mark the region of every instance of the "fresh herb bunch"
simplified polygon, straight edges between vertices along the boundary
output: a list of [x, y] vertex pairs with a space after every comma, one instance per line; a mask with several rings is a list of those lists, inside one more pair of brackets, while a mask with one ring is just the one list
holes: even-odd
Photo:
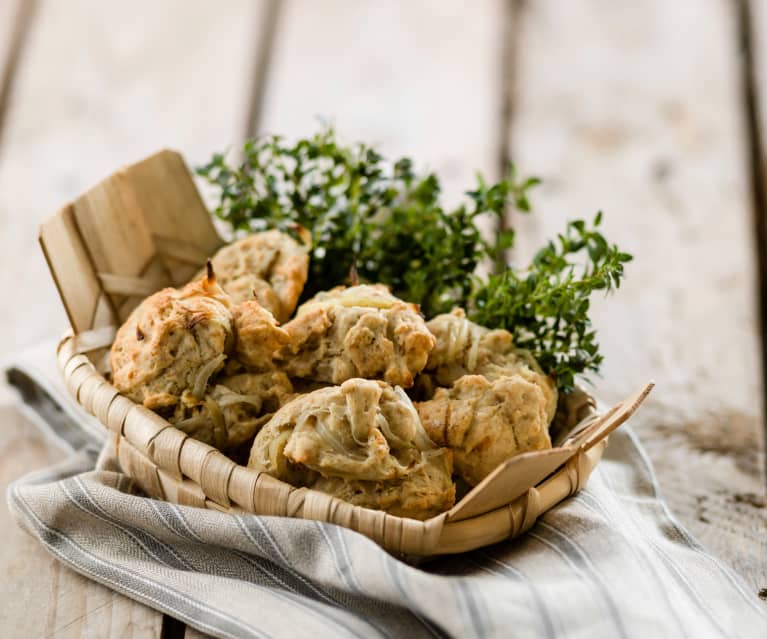
[[[503, 256], [514, 244], [514, 229], [500, 230], [490, 242], [483, 237], [478, 221], [484, 215], [501, 220], [509, 207], [529, 213], [528, 190], [539, 183], [536, 178], [521, 179], [512, 168], [504, 179], [488, 186], [479, 175], [476, 188], [467, 192], [467, 201], [453, 210], [445, 210], [440, 203], [440, 184], [436, 174], [417, 174], [410, 159], [402, 158], [392, 164], [364, 143], [342, 147], [331, 128], [291, 144], [276, 135], [247, 141], [241, 165], [230, 167], [223, 154], [215, 154], [209, 163], [196, 172], [220, 190], [220, 202], [214, 213], [237, 231], [253, 232], [275, 227], [297, 237], [297, 224], [310, 231], [312, 243], [309, 280], [303, 298], [348, 281], [352, 270], [363, 280], [387, 283], [397, 296], [419, 305], [427, 318], [459, 306], [466, 308], [472, 320], [491, 328], [504, 328], [513, 333], [517, 347], [529, 349], [562, 390], [571, 390], [576, 375], [598, 370], [602, 360], [588, 314], [591, 293], [619, 287], [624, 265], [632, 257], [607, 242], [598, 230], [602, 218], [599, 213], [590, 229], [582, 219], [568, 224], [565, 233], [542, 248], [526, 269], [506, 264]], [[498, 273], [481, 278], [474, 273], [483, 261], [501, 266]]]
[[214, 213], [237, 230], [252, 232], [274, 227], [295, 235], [296, 224], [311, 231], [312, 255], [308, 285], [303, 298], [346, 281], [353, 266], [362, 279], [385, 282], [400, 297], [419, 304], [426, 315], [434, 315], [468, 303], [476, 267], [484, 258], [496, 258], [513, 243], [513, 231], [499, 233], [490, 244], [482, 236], [476, 222], [485, 213], [501, 218], [509, 198], [522, 210], [530, 210], [526, 192], [537, 180], [518, 181], [513, 171], [502, 181], [488, 186], [479, 176], [476, 189], [468, 193], [469, 203], [449, 212], [440, 207], [440, 183], [435, 174], [417, 175], [408, 157], [391, 164], [364, 143], [348, 147], [338, 145], [332, 128], [327, 128], [312, 137], [289, 144], [276, 135], [248, 141], [243, 148], [243, 161], [239, 167], [231, 167], [220, 153], [196, 172], [221, 190], [221, 200]]
[[620, 251], [616, 245], [609, 245], [598, 229], [602, 220], [601, 212], [596, 215], [591, 228], [582, 220], [568, 222], [565, 233], [539, 250], [528, 267], [524, 269], [508, 268], [479, 282], [474, 290], [470, 315], [473, 321], [486, 326], [505, 329], [511, 332], [516, 346], [530, 351], [544, 370], [554, 377], [560, 389], [571, 390], [576, 376], [590, 370], [597, 373], [603, 360], [589, 316], [591, 294], [598, 290], [608, 291], [619, 287], [624, 273], [624, 264], [632, 259], [631, 255]]

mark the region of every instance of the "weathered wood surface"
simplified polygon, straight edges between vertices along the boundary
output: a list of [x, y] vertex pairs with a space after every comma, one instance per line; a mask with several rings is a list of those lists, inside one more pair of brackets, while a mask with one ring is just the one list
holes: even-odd
[[[521, 222], [520, 256], [569, 217], [589, 215], [603, 207], [608, 233], [637, 255], [624, 289], [595, 312], [607, 360], [597, 391], [608, 402], [626, 395], [638, 381], [652, 376], [659, 382], [652, 401], [633, 422], [651, 454], [671, 508], [708, 547], [728, 561], [755, 586], [764, 586], [767, 528], [763, 478], [762, 401], [748, 158], [736, 12], [739, 1], [751, 4], [763, 136], [767, 130], [767, 8], [758, 0], [599, 1], [593, 0], [467, 3], [430, 1], [363, 4], [348, 0], [228, 1], [226, 12], [203, 0], [112, 2], [38, 0], [26, 45], [18, 51], [11, 20], [25, 0], [0, 1], [0, 79], [9, 60], [18, 62], [5, 109], [0, 99], [0, 297], [7, 300], [0, 329], [0, 357], [61, 329], [66, 320], [36, 244], [36, 227], [42, 219], [116, 167], [166, 146], [181, 149], [193, 163], [238, 142], [247, 128], [298, 135], [315, 131], [318, 116], [333, 120], [346, 140], [376, 141], [387, 155], [410, 154], [445, 177], [447, 199], [454, 202], [478, 169], [496, 178], [504, 154], [548, 180], [536, 195], [537, 215]], [[4, 503], [0, 509], [8, 540], [0, 550], [0, 567], [9, 575], [0, 607], [0, 626], [15, 636], [159, 636], [161, 616], [57, 566], [32, 539], [11, 525]], [[42, 441], [12, 407], [0, 381], [0, 451], [0, 482], [59, 458], [60, 454]], [[280, 13], [266, 76], [260, 56], [269, 48], [263, 36], [276, 6]], [[41, 614], [29, 615], [19, 601], [35, 601]], [[265, 95], [254, 96], [250, 88], [264, 85]], [[502, 131], [509, 106], [512, 126]]]
[[9, 98], [0, 147], [0, 218], [3, 246], [13, 249], [0, 252], [3, 291], [13, 289], [14, 304], [4, 305], [5, 321], [13, 330], [0, 331], [0, 354], [36, 341], [66, 327], [64, 312], [37, 244], [37, 227], [41, 221], [117, 167], [135, 161], [164, 147], [180, 149], [191, 163], [207, 160], [212, 149], [222, 149], [242, 138], [247, 117], [256, 38], [263, 5], [245, 0], [228, 1], [226, 12], [204, 0], [94, 2], [81, 0], [64, 2], [39, 1], [35, 19], [20, 58], [13, 91]]
[[465, 1], [451, 0], [436, 3], [431, 0], [361, 3], [344, 0], [291, 0], [282, 3], [275, 43], [269, 67], [258, 131], [264, 133], [312, 134], [322, 119], [336, 124], [343, 140], [376, 143], [386, 156], [412, 155], [420, 168], [432, 168], [443, 178], [446, 198], [452, 202], [475, 183], [476, 171], [495, 177], [502, 141], [500, 137], [502, 91], [501, 70], [504, 24], [504, 4], [499, 0], [484, 0], [479, 8], [468, 10]]
[[[0, 270], [0, 297], [14, 302], [3, 306], [0, 357], [8, 356], [12, 350], [63, 330], [67, 321], [36, 241], [37, 225], [67, 202], [116, 168], [165, 147], [177, 148], [192, 162], [204, 161], [213, 149], [224, 148], [242, 138], [248, 117], [256, 47], [265, 5], [244, 0], [228, 1], [226, 12], [208, 1], [173, 0], [157, 3], [150, 0], [110, 2], [44, 0], [38, 2], [30, 32], [19, 54], [13, 87], [1, 120], [4, 124], [0, 137]], [[159, 613], [86, 580], [56, 563], [29, 537], [12, 525], [3, 499], [0, 517], [12, 543], [3, 545], [0, 570], [17, 576], [7, 580], [0, 610], [0, 626], [7, 636], [84, 636], [159, 637], [162, 617]], [[58, 450], [44, 447], [30, 426], [7, 404], [10, 394], [0, 380], [2, 429], [0, 435], [15, 443], [4, 448], [0, 470], [5, 481], [60, 457]], [[0, 2], [0, 78], [7, 25], [3, 20], [14, 3]], [[25, 602], [35, 602], [39, 614], [30, 615]], [[34, 449], [27, 456], [15, 452], [18, 447]]]
[[[108, 637], [112, 639], [155, 639], [160, 633], [162, 615], [77, 574], [49, 555], [35, 539], [16, 526], [3, 499], [0, 508], [0, 528], [3, 532], [3, 542], [0, 546], [0, 563], [4, 577], [0, 585], [0, 626], [7, 637], [58, 637], [75, 639], [81, 637]], [[4, 496], [9, 482], [28, 472], [50, 465], [61, 458], [62, 452], [38, 434], [14, 406], [0, 406], [0, 490]]]
[[23, 0], [4, 0], [0, 5], [0, 126], [2, 122], [2, 117], [5, 105], [11, 92], [20, 51], [20, 43], [24, 38], [26, 30], [32, 16], [32, 4]]
[[654, 377], [658, 384], [651, 400], [633, 422], [656, 467], [662, 489], [673, 511], [707, 547], [730, 562], [754, 587], [763, 586], [767, 543], [767, 511], [764, 507], [764, 452], [759, 330], [746, 131], [741, 96], [735, 3], [716, 0], [617, 2], [544, 0], [525, 4], [520, 16], [512, 124], [509, 134], [512, 156], [524, 170], [541, 175], [546, 182], [536, 195], [537, 215], [519, 222], [521, 253], [564, 226], [564, 220], [591, 215], [604, 208], [608, 235], [636, 256], [624, 287], [613, 298], [595, 305], [596, 322], [605, 354], [604, 377], [596, 382], [597, 394], [609, 402], [625, 393], [638, 380]]

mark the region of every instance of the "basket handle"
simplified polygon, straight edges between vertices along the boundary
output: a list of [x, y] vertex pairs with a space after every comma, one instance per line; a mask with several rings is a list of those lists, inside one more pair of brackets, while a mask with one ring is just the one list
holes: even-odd
[[604, 439], [621, 425], [633, 414], [646, 398], [655, 386], [654, 382], [650, 381], [642, 388], [625, 400], [615, 405], [588, 426], [564, 442], [563, 447], [573, 447], [580, 451], [585, 452]]

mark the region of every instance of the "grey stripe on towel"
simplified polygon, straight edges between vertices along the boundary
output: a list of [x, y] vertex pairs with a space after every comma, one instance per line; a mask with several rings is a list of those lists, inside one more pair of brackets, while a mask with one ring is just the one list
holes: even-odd
[[658, 495], [652, 471], [634, 435], [627, 429], [615, 433], [604, 457], [584, 492], [553, 509], [523, 538], [462, 555], [431, 560], [416, 567], [394, 558], [357, 533], [325, 523], [246, 515], [238, 516], [153, 501], [132, 493], [132, 482], [114, 470], [114, 461], [102, 455], [95, 471], [92, 456], [81, 454], [60, 467], [19, 480], [9, 488], [8, 501], [18, 522], [70, 568], [212, 635], [220, 637], [525, 637], [767, 637], [767, 607], [737, 576], [697, 544], [672, 518]]

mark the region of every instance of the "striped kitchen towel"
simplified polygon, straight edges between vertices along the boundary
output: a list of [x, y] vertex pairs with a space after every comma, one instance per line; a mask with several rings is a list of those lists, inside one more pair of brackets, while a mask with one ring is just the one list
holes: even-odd
[[247, 515], [235, 516], [142, 498], [106, 451], [93, 471], [95, 456], [84, 451], [59, 468], [27, 477], [10, 486], [8, 500], [17, 520], [53, 554], [77, 572], [217, 637], [578, 637], [767, 637], [767, 606], [725, 565], [702, 549], [671, 516], [659, 496], [651, 467], [631, 430], [626, 428], [613, 434], [605, 456], [582, 492], [550, 511], [522, 538], [457, 556], [442, 557], [414, 566], [391, 556], [362, 535], [334, 525], [309, 521]]
[[767, 637], [767, 604], [726, 567], [699, 546], [672, 518], [659, 496], [653, 472], [635, 436], [626, 426], [611, 436], [610, 445], [584, 491], [547, 513], [524, 538], [458, 556], [440, 558], [414, 566], [390, 556], [362, 535], [328, 524], [278, 518], [227, 515], [142, 498], [105, 449], [97, 465], [95, 461], [104, 439], [104, 428], [67, 397], [56, 368], [52, 343], [15, 357], [5, 374], [26, 400], [27, 413], [53, 438], [82, 451], [60, 467], [26, 477], [11, 486], [7, 498], [19, 522], [63, 562], [83, 574], [217, 637], [431, 636], [746, 637]]

